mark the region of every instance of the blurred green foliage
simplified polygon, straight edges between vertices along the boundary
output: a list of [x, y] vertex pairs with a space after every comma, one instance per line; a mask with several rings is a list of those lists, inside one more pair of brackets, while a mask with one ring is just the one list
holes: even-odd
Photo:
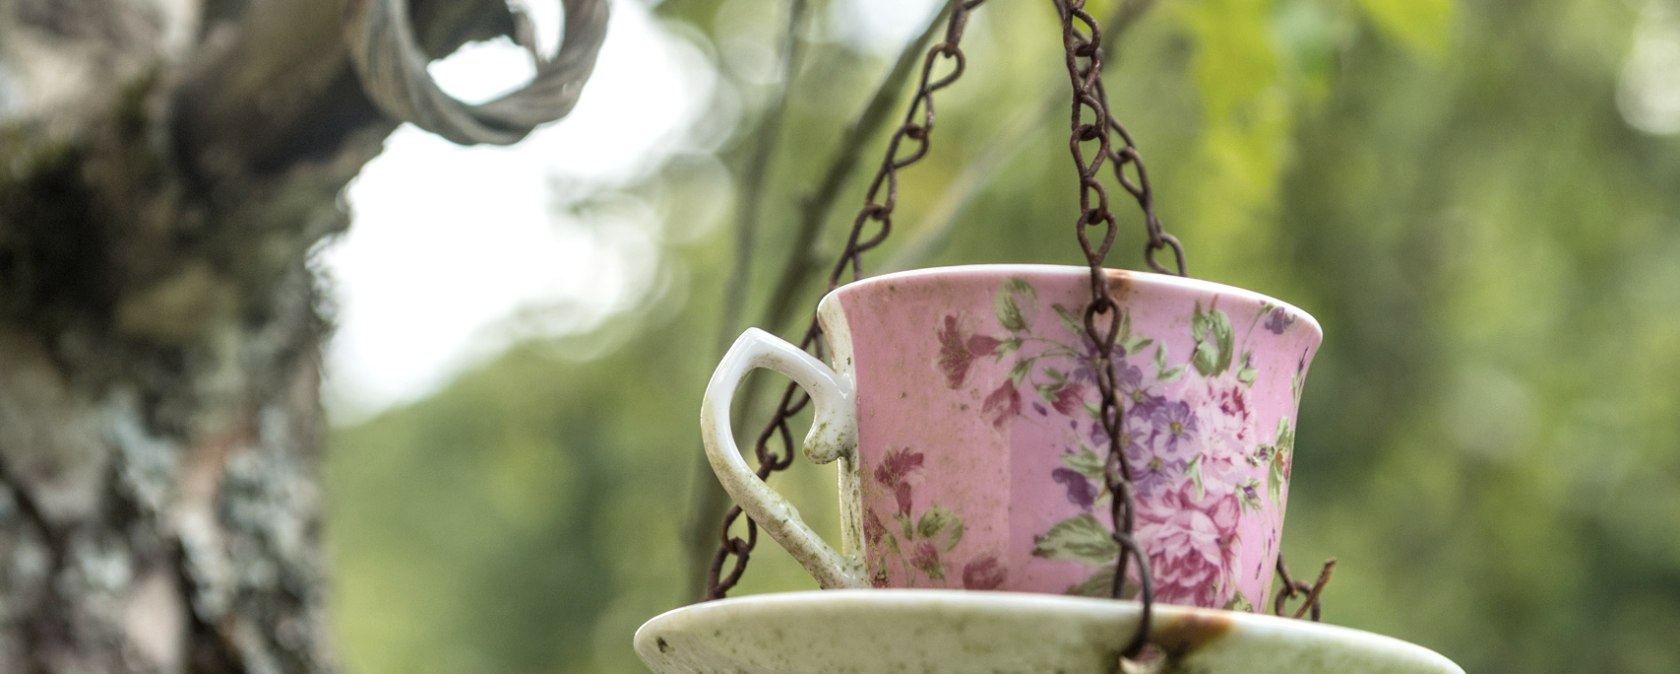
[[[1192, 274], [1281, 296], [1316, 314], [1328, 333], [1304, 399], [1285, 552], [1302, 575], [1330, 555], [1342, 562], [1326, 601], [1328, 621], [1421, 642], [1476, 672], [1680, 672], [1680, 267], [1680, 137], [1644, 133], [1625, 121], [1626, 63], [1642, 22], [1678, 19], [1637, 1], [1455, 2], [1448, 0], [1165, 0], [1128, 32], [1107, 77], [1113, 106], [1143, 145], [1165, 223], [1186, 243]], [[696, 473], [698, 398], [715, 360], [725, 303], [743, 302], [754, 324], [784, 261], [798, 210], [894, 54], [838, 36], [844, 0], [817, 3], [772, 171], [748, 297], [721, 297], [735, 252], [730, 224], [692, 221], [740, 169], [776, 89], [723, 56], [746, 39], [775, 50], [783, 7], [733, 0], [692, 0], [659, 5], [661, 19], [715, 60], [719, 114], [694, 132], [714, 139], [624, 191], [660, 212], [661, 280], [644, 304], [589, 334], [521, 345], [431, 398], [336, 432], [328, 476], [339, 631], [352, 672], [640, 672], [629, 638], [640, 621], [691, 599], [681, 535], [695, 525], [689, 491], [711, 477]], [[904, 175], [895, 237], [870, 260], [922, 265], [982, 262], [1081, 262], [1073, 235], [1075, 184], [1066, 144], [1066, 88], [1054, 15], [1044, 3], [993, 2], [981, 8], [968, 34], [969, 73], [940, 99], [932, 155]], [[831, 468], [800, 466], [782, 483], [802, 509], [832, 529]], [[784, 553], [765, 543], [742, 594], [812, 587]], [[825, 269], [864, 190], [856, 175], [825, 226], [815, 264]], [[1121, 208], [1132, 230], [1118, 243], [1115, 266], [1140, 266], [1141, 226]], [[813, 304], [821, 288], [805, 279], [801, 307]], [[988, 153], [1006, 158], [993, 173], [981, 166]], [[952, 232], [928, 231], [949, 214]], [[883, 137], [861, 155], [875, 162]]]

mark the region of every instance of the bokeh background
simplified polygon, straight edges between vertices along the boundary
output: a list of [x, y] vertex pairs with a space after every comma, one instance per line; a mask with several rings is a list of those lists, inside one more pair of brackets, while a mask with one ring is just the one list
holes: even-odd
[[[1121, 32], [1106, 76], [1113, 108], [1140, 140], [1167, 227], [1184, 241], [1193, 275], [1283, 297], [1317, 315], [1327, 336], [1304, 393], [1285, 552], [1301, 576], [1329, 556], [1341, 562], [1326, 599], [1327, 620], [1436, 648], [1472, 672], [1680, 672], [1680, 24], [1675, 0], [1159, 0]], [[331, 356], [334, 433], [328, 476], [337, 633], [351, 672], [642, 672], [629, 641], [640, 622], [695, 598], [692, 532], [716, 527], [699, 516], [698, 397], [727, 339], [750, 324], [793, 336], [807, 318], [887, 136], [878, 130], [854, 148], [844, 137], [942, 3], [898, 0], [619, 0], [600, 67], [575, 115], [512, 150], [462, 150], [405, 129], [349, 192], [357, 224], [319, 258], [338, 290], [340, 330]], [[1080, 264], [1059, 29], [1050, 3], [992, 0], [978, 10], [966, 36], [969, 72], [939, 98], [932, 154], [904, 174], [895, 233], [866, 260], [867, 272], [984, 261]], [[464, 95], [488, 95], [522, 76], [517, 49], [482, 44], [433, 69]], [[832, 526], [832, 468], [800, 465], [780, 482], [805, 512]], [[812, 588], [783, 553], [765, 543], [740, 594]], [[825, 174], [849, 151], [861, 159], [830, 209], [809, 205]], [[1111, 264], [1140, 268], [1141, 225], [1121, 208], [1128, 229]], [[793, 290], [794, 309], [779, 316], [769, 300], [775, 288]], [[1125, 9], [1115, 0], [1089, 2], [1099, 18]], [[899, 116], [907, 82], [885, 87]], [[820, 226], [811, 246], [797, 243], [806, 220]], [[755, 154], [767, 150], [763, 182], [753, 179]]]

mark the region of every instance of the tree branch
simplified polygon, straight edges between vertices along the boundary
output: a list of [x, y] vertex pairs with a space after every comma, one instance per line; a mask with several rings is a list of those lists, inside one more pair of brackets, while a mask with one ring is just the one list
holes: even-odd
[[[209, 28], [194, 67], [173, 93], [176, 149], [192, 172], [205, 182], [278, 174], [301, 161], [327, 161], [349, 147], [369, 158], [378, 152], [378, 141], [397, 125], [380, 113], [362, 91], [343, 38], [343, 0], [257, 0], [235, 20]], [[419, 40], [434, 58], [453, 51], [465, 42], [511, 32], [512, 22], [504, 2], [497, 0], [416, 0], [412, 13]]]

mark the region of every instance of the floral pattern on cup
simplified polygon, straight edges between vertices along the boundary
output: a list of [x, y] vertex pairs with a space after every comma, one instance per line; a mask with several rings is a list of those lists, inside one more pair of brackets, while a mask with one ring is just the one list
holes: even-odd
[[[1267, 302], [1243, 319], [1240, 332], [1215, 298], [1204, 306], [1199, 300], [1187, 308], [1192, 349], [1188, 355], [1169, 353], [1164, 336], [1133, 333], [1130, 313], [1122, 306], [1111, 364], [1121, 405], [1120, 444], [1137, 492], [1135, 531], [1149, 561], [1156, 601], [1252, 611], [1252, 600], [1237, 591], [1235, 559], [1244, 517], [1281, 516], [1283, 491], [1291, 470], [1294, 434], [1287, 416], [1265, 433], [1249, 407], [1249, 391], [1257, 379], [1248, 342], [1257, 328], [1282, 336], [1296, 321], [1286, 308]], [[1061, 323], [1060, 330], [1033, 329], [1023, 317], [1037, 315], [1038, 293], [1027, 280], [1012, 277], [996, 290], [994, 305], [997, 331], [965, 332], [958, 315], [940, 316], [933, 332], [941, 347], [937, 366], [952, 390], [969, 383], [969, 370], [982, 358], [1010, 364], [1009, 375], [986, 395], [978, 413], [1000, 430], [1017, 417], [1035, 416], [1044, 421], [1065, 423], [1071, 431], [1060, 464], [1046, 475], [1079, 511], [1034, 537], [1033, 557], [1083, 564], [1091, 570], [1087, 579], [1066, 589], [1070, 595], [1109, 596], [1119, 549], [1096, 514], [1109, 511], [1103, 465], [1110, 439], [1098, 418], [1096, 372], [1098, 346], [1085, 335], [1081, 307], [1052, 306]], [[954, 520], [960, 537], [960, 518], [937, 507], [912, 520], [908, 491], [900, 491], [900, 513], [893, 514], [910, 549], [908, 566], [934, 577], [938, 549], [922, 531], [947, 531], [938, 525], [922, 527], [924, 521]], [[992, 561], [983, 571], [964, 569], [964, 580], [1002, 578], [1009, 572]], [[872, 542], [888, 527], [871, 511], [864, 526]], [[1307, 354], [1303, 353], [1290, 384], [1298, 402]], [[895, 540], [885, 547], [903, 557], [905, 548]], [[1267, 540], [1265, 550], [1275, 552], [1276, 540]], [[907, 483], [893, 482], [891, 488], [909, 490]]]
[[[948, 562], [941, 557], [961, 544], [965, 530], [963, 519], [946, 508], [932, 506], [917, 514], [913, 512], [914, 484], [924, 466], [924, 455], [910, 448], [890, 452], [869, 478], [894, 494], [895, 510], [884, 517], [873, 509], [864, 514], [863, 530], [870, 554], [871, 584], [877, 587], [887, 587], [889, 568], [896, 566], [912, 583], [920, 576], [941, 587], [949, 586]], [[988, 590], [1001, 586], [1007, 578], [1007, 570], [995, 556], [986, 555], [965, 564], [958, 579], [963, 589]]]

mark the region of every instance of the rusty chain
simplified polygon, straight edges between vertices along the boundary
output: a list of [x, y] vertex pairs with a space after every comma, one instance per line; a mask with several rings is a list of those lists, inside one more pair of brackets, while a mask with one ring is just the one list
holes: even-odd
[[[924, 58], [916, 91], [902, 123], [891, 137], [882, 162], [867, 191], [865, 203], [854, 220], [844, 248], [828, 279], [827, 290], [835, 290], [849, 268], [853, 279], [862, 279], [861, 255], [881, 244], [890, 234], [898, 187], [897, 171], [915, 163], [927, 154], [935, 119], [933, 93], [954, 83], [966, 69], [966, 57], [959, 47], [971, 11], [985, 0], [952, 0], [944, 40], [930, 47]], [[793, 463], [794, 445], [790, 420], [809, 404], [809, 399], [796, 384], [787, 385], [772, 417], [754, 443], [758, 465], [756, 475], [762, 480], [789, 467]], [[726, 513], [720, 529], [720, 546], [709, 569], [706, 600], [723, 598], [739, 582], [758, 540], [758, 525], [748, 517], [746, 539], [729, 533], [744, 513], [737, 504]], [[799, 346], [822, 356], [821, 328], [813, 316]], [[943, 62], [949, 62], [950, 72], [936, 78], [934, 70]], [[878, 223], [878, 229], [868, 238], [863, 237], [870, 222]], [[724, 569], [732, 555], [735, 559], [726, 575]], [[780, 447], [779, 453], [770, 446], [774, 440]], [[914, 145], [904, 148], [907, 141]]]
[[1274, 615], [1283, 616], [1288, 613], [1287, 602], [1297, 596], [1302, 596], [1302, 605], [1289, 616], [1298, 619], [1310, 613], [1311, 621], [1319, 622], [1322, 616], [1321, 595], [1331, 578], [1337, 563], [1335, 559], [1329, 559], [1323, 565], [1319, 576], [1313, 584], [1295, 580], [1290, 573], [1281, 553], [1275, 566], [1282, 587], [1274, 599], [1273, 608]]
[[[1145, 647], [1152, 617], [1152, 590], [1147, 558], [1133, 536], [1135, 506], [1130, 470], [1123, 457], [1118, 433], [1122, 412], [1116, 399], [1112, 356], [1121, 314], [1109, 296], [1103, 263], [1117, 235], [1117, 223], [1109, 208], [1108, 194], [1098, 179], [1103, 163], [1108, 161], [1115, 179], [1134, 199], [1143, 215], [1147, 238], [1144, 255], [1153, 271], [1188, 276], [1183, 245], [1165, 230], [1156, 212], [1147, 170], [1133, 138], [1108, 107], [1105, 86], [1101, 78], [1102, 54], [1100, 25], [1084, 8], [1085, 0], [1054, 0], [1062, 22], [1066, 62], [1073, 90], [1070, 149], [1079, 171], [1081, 215], [1075, 229], [1091, 270], [1092, 300], [1084, 315], [1085, 329], [1096, 350], [1097, 381], [1101, 397], [1099, 415], [1109, 439], [1109, 452], [1105, 467], [1105, 482], [1112, 496], [1111, 509], [1114, 540], [1119, 548], [1112, 594], [1116, 598], [1124, 595], [1127, 569], [1136, 556], [1142, 612], [1139, 624], [1121, 654], [1124, 659], [1135, 659]], [[1327, 560], [1315, 584], [1294, 580], [1280, 552], [1276, 567], [1282, 586], [1273, 603], [1273, 613], [1286, 616], [1288, 602], [1300, 596], [1303, 602], [1291, 617], [1300, 618], [1310, 613], [1312, 621], [1321, 620], [1321, 596], [1333, 573], [1336, 560]], [[1161, 250], [1171, 250], [1173, 268], [1167, 268], [1155, 258]], [[1090, 230], [1102, 226], [1101, 242], [1093, 243]], [[1087, 160], [1085, 146], [1095, 142], [1095, 156]], [[1126, 166], [1132, 166], [1136, 177], [1127, 175]], [[1099, 327], [1098, 319], [1105, 317], [1108, 325]]]
[[[1141, 159], [1126, 134], [1124, 148], [1114, 149], [1111, 131], [1120, 124], [1109, 114], [1101, 81], [1101, 31], [1095, 18], [1084, 10], [1085, 0], [1055, 0], [1062, 27], [1065, 61], [1072, 88], [1070, 151], [1079, 173], [1081, 212], [1075, 229], [1090, 270], [1091, 300], [1083, 314], [1084, 329], [1095, 350], [1094, 368], [1100, 393], [1099, 418], [1108, 437], [1108, 451], [1104, 469], [1105, 483], [1111, 495], [1112, 540], [1119, 546], [1111, 593], [1117, 599], [1125, 594], [1128, 570], [1136, 564], [1141, 612], [1139, 621], [1121, 653], [1122, 660], [1135, 660], [1145, 648], [1153, 616], [1153, 585], [1147, 557], [1134, 537], [1135, 507], [1131, 470], [1124, 458], [1120, 432], [1121, 414], [1112, 359], [1122, 314], [1109, 295], [1105, 261], [1118, 233], [1118, 222], [1109, 209], [1109, 197], [1099, 178], [1105, 162], [1110, 163], [1123, 186], [1137, 199], [1151, 225], [1151, 254], [1162, 239]], [[1140, 178], [1135, 184], [1123, 175], [1125, 163], [1136, 164]], [[1180, 262], [1184, 258], [1175, 241], [1172, 245]], [[1099, 228], [1101, 238], [1093, 241], [1092, 230]], [[1095, 153], [1086, 152], [1093, 142]]]

